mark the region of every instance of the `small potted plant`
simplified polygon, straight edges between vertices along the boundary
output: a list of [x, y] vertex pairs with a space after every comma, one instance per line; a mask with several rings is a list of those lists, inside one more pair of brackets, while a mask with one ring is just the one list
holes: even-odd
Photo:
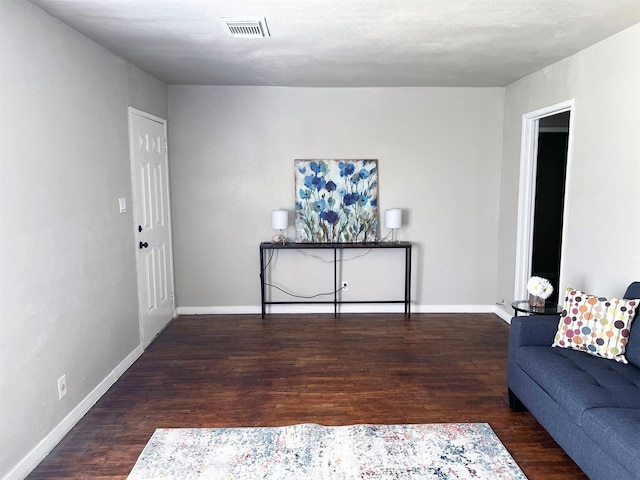
[[527, 283], [527, 290], [529, 294], [529, 300], [528, 298], [529, 305], [533, 308], [544, 308], [546, 300], [553, 292], [553, 287], [547, 279], [537, 276], [532, 276]]

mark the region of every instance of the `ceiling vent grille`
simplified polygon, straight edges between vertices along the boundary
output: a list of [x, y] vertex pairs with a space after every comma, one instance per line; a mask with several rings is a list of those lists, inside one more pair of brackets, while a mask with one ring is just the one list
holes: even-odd
[[233, 37], [242, 38], [261, 38], [270, 36], [270, 35], [265, 18], [220, 18], [220, 19], [228, 34]]

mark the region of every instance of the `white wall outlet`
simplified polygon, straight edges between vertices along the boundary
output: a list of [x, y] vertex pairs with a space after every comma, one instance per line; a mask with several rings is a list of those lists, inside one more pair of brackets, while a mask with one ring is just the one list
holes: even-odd
[[349, 292], [349, 282], [345, 280], [343, 280], [341, 284], [341, 291], [347, 292], [348, 290]]
[[62, 375], [58, 380], [58, 390], [59, 400], [60, 400], [66, 396], [67, 392], [67, 388], [66, 375]]

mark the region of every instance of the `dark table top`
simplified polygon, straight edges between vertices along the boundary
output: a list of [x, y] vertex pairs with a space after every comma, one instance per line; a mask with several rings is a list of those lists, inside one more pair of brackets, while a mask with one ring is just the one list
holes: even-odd
[[288, 249], [328, 249], [339, 248], [343, 249], [354, 248], [364, 249], [375, 248], [402, 248], [406, 249], [411, 247], [411, 242], [402, 241], [396, 242], [352, 242], [330, 243], [295, 242], [294, 242], [289, 241], [285, 243], [263, 242], [260, 243], [261, 248]]
[[520, 312], [541, 315], [556, 315], [562, 312], [562, 306], [556, 304], [551, 302], [545, 302], [545, 307], [533, 307], [529, 305], [528, 300], [515, 300], [511, 305], [515, 312]]

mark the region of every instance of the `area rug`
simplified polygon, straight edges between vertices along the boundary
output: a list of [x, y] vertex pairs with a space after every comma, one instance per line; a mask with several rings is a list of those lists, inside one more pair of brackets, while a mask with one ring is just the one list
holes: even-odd
[[262, 479], [312, 480], [321, 479], [447, 479], [526, 480], [525, 476], [487, 423], [469, 424], [360, 425], [329, 427], [313, 424], [257, 428], [157, 429], [142, 452], [127, 480], [175, 479], [186, 480], [196, 479], [200, 480], [231, 479], [235, 480]]

